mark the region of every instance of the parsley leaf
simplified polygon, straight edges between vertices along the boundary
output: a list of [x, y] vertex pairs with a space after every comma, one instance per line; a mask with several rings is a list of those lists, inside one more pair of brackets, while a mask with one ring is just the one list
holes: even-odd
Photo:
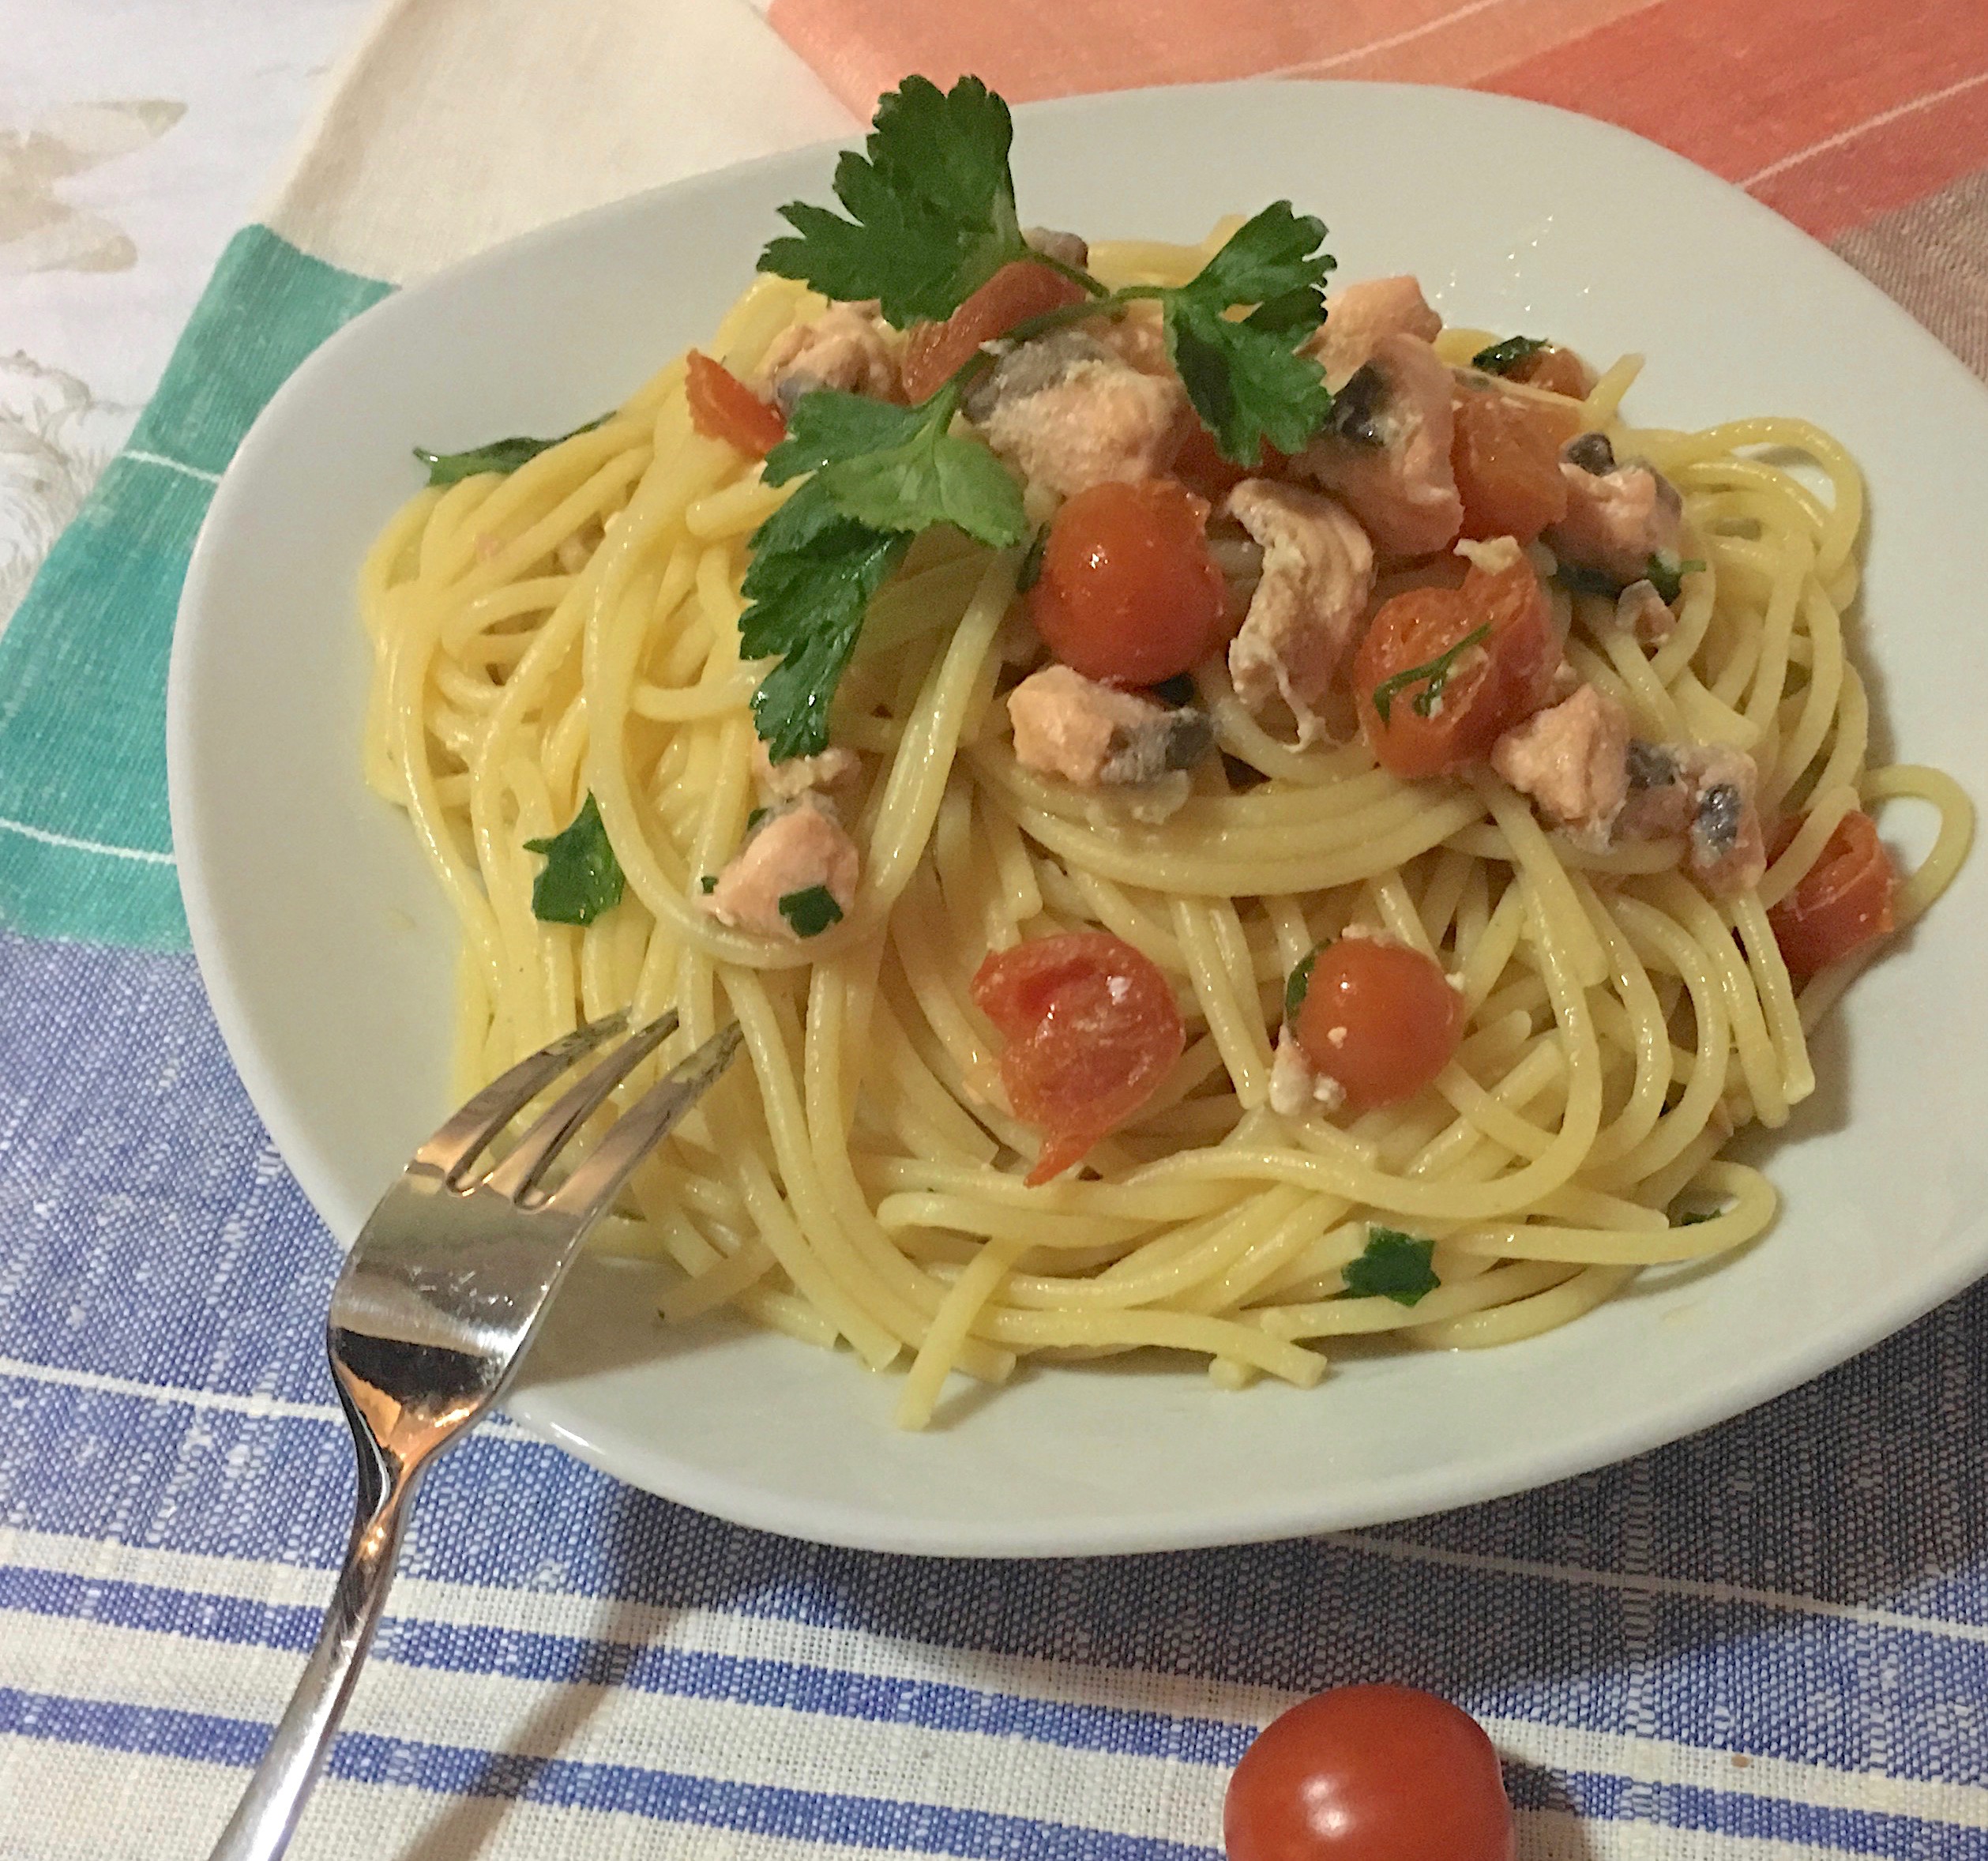
[[1471, 366], [1479, 370], [1506, 377], [1531, 357], [1550, 345], [1547, 340], [1516, 335], [1486, 347], [1471, 357]]
[[1487, 638], [1491, 630], [1488, 622], [1475, 629], [1436, 658], [1394, 675], [1381, 682], [1373, 692], [1373, 703], [1384, 724], [1389, 721], [1392, 701], [1399, 694], [1415, 683], [1422, 683], [1423, 690], [1412, 700], [1412, 709], [1424, 719], [1433, 716], [1457, 660], [1469, 649]]
[[787, 437], [767, 454], [762, 469], [763, 483], [777, 486], [826, 465], [904, 443], [919, 430], [926, 417], [919, 411], [863, 396], [830, 389], [819, 389], [802, 394], [795, 403], [787, 423]]
[[1315, 947], [1302, 959], [1287, 976], [1284, 997], [1284, 1019], [1287, 1023], [1295, 1021], [1307, 993], [1310, 978], [1321, 945]]
[[1013, 476], [985, 446], [972, 440], [952, 435], [935, 423], [902, 446], [826, 466], [817, 476], [840, 510], [877, 530], [915, 532], [940, 522], [950, 523], [977, 541], [999, 549], [1020, 541], [1028, 531], [1020, 489]]
[[1343, 1269], [1344, 1289], [1339, 1297], [1385, 1297], [1411, 1308], [1441, 1284], [1431, 1267], [1434, 1241], [1370, 1224], [1365, 1251]]
[[[1170, 288], [1135, 288], [1161, 299], [1168, 352], [1194, 406], [1225, 457], [1253, 467], [1267, 442], [1287, 453], [1301, 449], [1321, 425], [1332, 403], [1321, 366], [1295, 346], [1323, 321], [1323, 279], [1335, 261], [1319, 250], [1326, 228], [1315, 217], [1296, 214], [1287, 201], [1273, 203], [1244, 224], [1186, 285]], [[1225, 314], [1232, 306], [1257, 306], [1239, 322]]]
[[750, 604], [741, 618], [741, 656], [750, 660], [780, 655], [781, 662], [766, 673], [750, 702], [757, 729], [774, 762], [820, 753], [829, 746], [829, 705], [851, 654], [870, 600], [904, 558], [912, 540], [908, 533], [887, 533], [855, 521], [839, 511], [817, 475], [756, 531], [742, 591]]
[[764, 476], [776, 485], [810, 471], [840, 513], [877, 530], [916, 532], [945, 521], [990, 547], [1004, 547], [1021, 540], [1027, 530], [1020, 488], [1013, 476], [984, 446], [948, 431], [958, 397], [949, 387], [918, 408], [907, 409], [829, 389], [805, 394], [796, 405], [788, 438], [769, 455]]
[[416, 446], [413, 456], [428, 469], [430, 488], [451, 485], [468, 477], [489, 472], [509, 474], [539, 454], [569, 439], [599, 427], [609, 416], [604, 415], [554, 439], [513, 436], [460, 453], [439, 453]]
[[545, 855], [547, 863], [534, 881], [532, 904], [534, 915], [541, 921], [586, 925], [622, 900], [625, 878], [602, 822], [596, 801], [590, 792], [573, 821], [559, 835], [526, 840], [525, 850]]
[[825, 885], [818, 885], [779, 897], [777, 908], [797, 936], [805, 938], [818, 935], [842, 919], [844, 913]]
[[878, 299], [885, 319], [900, 327], [919, 318], [943, 319], [1005, 261], [1028, 255], [1020, 227], [1009, 160], [1013, 126], [1006, 103], [976, 77], [964, 77], [944, 94], [927, 78], [913, 75], [880, 100], [864, 155], [844, 153], [835, 170], [834, 191], [849, 216], [803, 202], [790, 203], [780, 211], [796, 231], [771, 242], [760, 257], [760, 269], [805, 281], [832, 299]]

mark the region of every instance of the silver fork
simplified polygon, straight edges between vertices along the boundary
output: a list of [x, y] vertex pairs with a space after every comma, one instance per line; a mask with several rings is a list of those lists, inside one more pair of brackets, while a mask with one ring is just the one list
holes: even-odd
[[354, 1530], [325, 1624], [295, 1694], [247, 1789], [212, 1853], [212, 1861], [273, 1861], [286, 1848], [320, 1771], [382, 1612], [416, 1484], [428, 1465], [487, 1412], [510, 1382], [583, 1238], [643, 1159], [726, 1068], [741, 1038], [735, 1025], [715, 1036], [637, 1101], [557, 1187], [541, 1186], [550, 1167], [618, 1083], [677, 1029], [674, 1012], [628, 1037], [532, 1123], [500, 1163], [475, 1177], [471, 1168], [513, 1118], [578, 1060], [623, 1030], [624, 1015], [596, 1021], [548, 1045], [478, 1093], [426, 1142], [368, 1219], [333, 1290], [327, 1329], [331, 1368], [358, 1449], [359, 1493]]

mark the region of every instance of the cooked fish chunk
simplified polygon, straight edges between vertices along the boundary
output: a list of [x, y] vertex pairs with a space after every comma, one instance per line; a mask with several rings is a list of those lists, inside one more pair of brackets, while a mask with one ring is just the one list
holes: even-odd
[[991, 449], [1019, 469], [1028, 485], [1065, 498], [1107, 482], [1137, 482], [1164, 474], [1191, 429], [1194, 415], [1178, 378], [1144, 372], [1131, 366], [1104, 343], [1080, 330], [1054, 332], [1012, 350], [967, 397], [968, 416], [981, 424]]
[[1631, 733], [1628, 714], [1617, 700], [1592, 685], [1582, 684], [1565, 700], [1540, 712], [1498, 739], [1491, 753], [1492, 768], [1512, 787], [1531, 798], [1543, 815], [1584, 846], [1603, 851], [1609, 844], [1612, 829], [1628, 799], [1629, 783], [1627, 761]]
[[750, 750], [753, 775], [758, 793], [772, 801], [791, 801], [810, 791], [832, 791], [845, 786], [860, 770], [860, 761], [854, 750], [835, 745], [814, 756], [791, 758], [777, 763], [772, 761], [766, 743], [755, 735]]
[[1193, 707], [1174, 708], [1090, 679], [1067, 667], [1054, 664], [1026, 678], [1007, 697], [1017, 759], [1025, 768], [1059, 776], [1080, 787], [1145, 784], [1196, 764], [1212, 745], [1212, 727], [1207, 714]]
[[843, 915], [851, 909], [859, 876], [859, 853], [828, 801], [811, 792], [770, 813], [749, 836], [742, 848], [720, 873], [712, 892], [698, 900], [705, 910], [727, 925], [771, 938], [798, 940], [801, 933], [780, 908], [782, 900], [792, 900], [818, 888], [825, 889]]
[[1645, 649], [1659, 645], [1676, 630], [1677, 615], [1650, 580], [1643, 578], [1630, 583], [1617, 599], [1615, 623], [1633, 637]]
[[900, 367], [902, 339], [882, 318], [877, 303], [832, 303], [820, 318], [783, 330], [769, 348], [761, 369], [765, 389], [786, 415], [807, 392], [826, 387], [890, 401], [900, 398]]
[[1089, 250], [1087, 241], [1078, 234], [1050, 228], [1037, 227], [1023, 229], [1022, 238], [1029, 247], [1048, 258], [1079, 270], [1088, 268]]
[[1545, 540], [1562, 560], [1599, 571], [1626, 585], [1646, 577], [1652, 556], [1674, 555], [1682, 536], [1682, 498], [1674, 485], [1644, 460], [1617, 463], [1607, 439], [1601, 434], [1586, 434], [1573, 442], [1562, 455], [1561, 473], [1569, 497], [1566, 517], [1545, 532]]
[[1320, 1110], [1329, 1115], [1344, 1103], [1345, 1090], [1337, 1080], [1317, 1070], [1288, 1025], [1280, 1029], [1273, 1053], [1268, 1100], [1272, 1110], [1282, 1116], [1296, 1118]]
[[1370, 359], [1381, 336], [1401, 334], [1431, 344], [1443, 328], [1441, 316], [1426, 303], [1416, 278], [1404, 275], [1352, 282], [1325, 299], [1325, 321], [1303, 346], [1323, 366], [1328, 383], [1336, 389]]
[[1370, 359], [1355, 373], [1336, 397], [1326, 430], [1293, 461], [1298, 472], [1338, 495], [1359, 518], [1378, 550], [1390, 555], [1426, 555], [1445, 548], [1456, 537], [1464, 512], [1450, 458], [1454, 427], [1451, 373], [1426, 342], [1410, 335], [1389, 333], [1377, 339]]
[[1315, 708], [1334, 683], [1359, 627], [1374, 581], [1374, 551], [1366, 534], [1351, 513], [1333, 498], [1289, 485], [1251, 478], [1234, 487], [1223, 506], [1262, 549], [1261, 574], [1241, 627], [1229, 649], [1228, 667], [1237, 694], [1253, 712], [1281, 696], [1298, 720], [1301, 742], [1313, 741], [1322, 732]]
[[1618, 835], [1635, 840], [1682, 835], [1687, 837], [1689, 869], [1715, 897], [1728, 897], [1756, 885], [1766, 870], [1765, 841], [1757, 808], [1758, 769], [1750, 755], [1730, 746], [1652, 743], [1637, 739], [1629, 743], [1625, 759], [1629, 794], [1618, 821]]

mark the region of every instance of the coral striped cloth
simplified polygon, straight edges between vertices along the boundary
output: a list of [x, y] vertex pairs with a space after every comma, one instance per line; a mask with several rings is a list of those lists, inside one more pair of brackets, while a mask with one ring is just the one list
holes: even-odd
[[[221, 1825], [314, 1634], [344, 1537], [351, 1459], [322, 1362], [321, 1320], [338, 1254], [246, 1103], [187, 953], [165, 819], [160, 713], [175, 598], [208, 498], [257, 410], [314, 345], [394, 288], [498, 237], [663, 178], [848, 127], [904, 72], [977, 70], [1013, 97], [1261, 73], [1480, 84], [1615, 118], [1746, 185], [1845, 254], [1988, 373], [1988, 0], [772, 0], [769, 20], [829, 89], [736, 0], [391, 0], [345, 70], [266, 216], [233, 240], [141, 421], [0, 637], [0, 1861], [195, 1861]], [[1706, 1435], [1535, 1494], [1389, 1529], [1192, 1556], [976, 1566], [832, 1552], [731, 1528], [626, 1489], [500, 1420], [432, 1477], [388, 1623], [295, 1852], [369, 1861], [1217, 1861], [1226, 1775], [1263, 1720], [1299, 1694], [1358, 1678], [1433, 1686], [1481, 1716], [1505, 1756], [1524, 1861], [1988, 1861], [1988, 1287], [1825, 1378]]]
[[1495, 89], [1607, 118], [1665, 145], [1742, 186], [1840, 252], [1908, 306], [1979, 370], [1988, 374], [1988, 5], [1973, 0], [1007, 0], [994, 6], [933, 0], [771, 0], [769, 20], [859, 116], [905, 71], [919, 70], [944, 83], [970, 70], [1015, 101], [1145, 85], [1265, 75], [1413, 81]]

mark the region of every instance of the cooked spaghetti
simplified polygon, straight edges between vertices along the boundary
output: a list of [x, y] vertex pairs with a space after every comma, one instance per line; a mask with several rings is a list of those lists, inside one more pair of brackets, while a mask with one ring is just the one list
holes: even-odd
[[[1637, 365], [1508, 372], [1490, 335], [1447, 329], [1432, 340], [1456, 392], [1541, 409], [1674, 486], [1682, 503], [1674, 600], [1556, 571], [1550, 540], [1381, 551], [1360, 616], [1370, 641], [1392, 602], [1464, 601], [1501, 574], [1534, 583], [1558, 651], [1524, 729], [1579, 709], [1629, 724], [1630, 810], [1652, 786], [1650, 756], [1739, 754], [1767, 855], [1734, 885], [1693, 839], [1715, 808], [1701, 774], [1695, 814], [1629, 835], [1528, 773], [1515, 725], [1491, 756], [1406, 780], [1379, 758], [1389, 734], [1342, 658], [1327, 695], [1282, 682], [1246, 703], [1233, 645], [1197, 656], [1192, 691], [1141, 703], [1197, 713], [1211, 739], [1186, 768], [1088, 773], [1018, 759], [1013, 693], [1042, 666], [1038, 548], [984, 547], [942, 525], [920, 535], [870, 602], [827, 724], [842, 765], [832, 802], [780, 777], [819, 765], [756, 754], [753, 699], [766, 667], [740, 657], [750, 540], [793, 493], [738, 445], [697, 430], [679, 359], [604, 420], [503, 472], [474, 472], [413, 497], [370, 552], [362, 594], [377, 665], [365, 741], [369, 780], [408, 818], [461, 921], [460, 1083], [476, 1084], [584, 1017], [681, 1011], [665, 1064], [735, 1017], [750, 1055], [645, 1167], [609, 1242], [675, 1264], [663, 1315], [678, 1323], [723, 1306], [877, 1367], [908, 1363], [897, 1417], [922, 1426], [951, 1370], [998, 1382], [1024, 1357], [1071, 1359], [1154, 1347], [1202, 1357], [1219, 1385], [1319, 1380], [1332, 1338], [1381, 1332], [1422, 1346], [1486, 1346], [1574, 1320], [1650, 1267], [1727, 1253], [1764, 1233], [1776, 1212], [1769, 1180], [1721, 1153], [1744, 1126], [1778, 1126], [1815, 1086], [1808, 1034], [1881, 939], [1825, 949], [1798, 987], [1776, 934], [1865, 811], [1908, 798], [1937, 810], [1932, 851], [1889, 891], [1887, 923], [1910, 923], [1946, 885], [1967, 849], [1971, 810], [1951, 779], [1931, 769], [1869, 764], [1870, 704], [1850, 652], [1864, 491], [1843, 448], [1799, 419], [1752, 418], [1695, 434], [1627, 425], [1619, 405]], [[1024, 1119], [983, 977], [989, 957], [1089, 931], [1157, 968], [1181, 1032], [1140, 1101], [1047, 1182], [1043, 1126]], [[1359, 942], [1434, 961], [1455, 1023], [1428, 1081], [1377, 1099], [1335, 1083], [1333, 1030], [1303, 1051], [1310, 964]], [[715, 904], [765, 809], [815, 813], [848, 840], [857, 863], [814, 922], [765, 924]], [[759, 277], [710, 344], [734, 384], [758, 384], [833, 308], [798, 282]], [[622, 896], [582, 925], [534, 915], [551, 848], [592, 799]], [[1275, 567], [1269, 547], [1227, 521], [1234, 492], [1206, 486], [1227, 633]], [[1086, 256], [1102, 284], [1181, 285], [1210, 259], [1206, 246], [1099, 245]], [[1419, 731], [1456, 716], [1423, 664], [1393, 709]], [[1488, 650], [1481, 626], [1449, 652], [1452, 679]], [[1059, 505], [1027, 472], [1036, 521]]]

